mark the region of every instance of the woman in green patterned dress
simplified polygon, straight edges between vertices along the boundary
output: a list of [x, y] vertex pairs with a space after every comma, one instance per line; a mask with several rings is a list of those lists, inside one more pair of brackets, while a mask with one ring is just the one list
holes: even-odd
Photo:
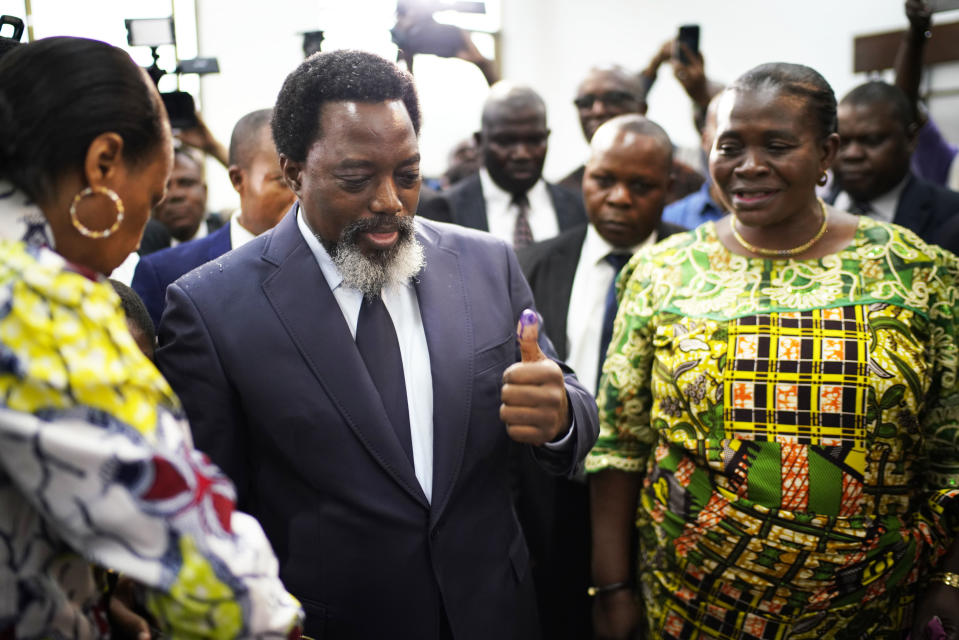
[[[837, 152], [836, 101], [828, 82], [808, 67], [779, 63], [759, 66], [740, 77], [722, 96], [709, 169], [732, 215], [671, 238], [636, 255], [621, 275], [619, 313], [598, 396], [602, 434], [589, 459], [594, 536], [595, 625], [599, 638], [627, 638], [640, 625], [650, 638], [778, 639], [783, 638], [899, 638], [938, 615], [949, 629], [959, 620], [959, 553], [954, 548], [956, 482], [959, 478], [956, 307], [957, 258], [900, 227], [831, 209], [814, 192]], [[629, 559], [633, 524], [639, 532], [638, 579], [634, 581]]]

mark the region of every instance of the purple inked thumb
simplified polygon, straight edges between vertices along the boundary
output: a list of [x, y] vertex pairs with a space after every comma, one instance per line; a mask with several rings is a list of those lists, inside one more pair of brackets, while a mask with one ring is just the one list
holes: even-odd
[[542, 351], [539, 346], [538, 340], [539, 324], [539, 318], [537, 313], [531, 309], [525, 309], [521, 315], [517, 327], [517, 337], [519, 341], [522, 362], [527, 363], [537, 362], [546, 359], [546, 355]]

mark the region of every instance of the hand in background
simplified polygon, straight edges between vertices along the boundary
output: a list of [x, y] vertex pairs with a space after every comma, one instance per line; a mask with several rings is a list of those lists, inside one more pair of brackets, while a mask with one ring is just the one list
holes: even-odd
[[217, 159], [225, 168], [229, 168], [228, 152], [224, 145], [215, 139], [212, 133], [208, 128], [198, 112], [196, 113], [197, 125], [191, 128], [178, 131], [174, 136], [184, 144], [197, 149]]

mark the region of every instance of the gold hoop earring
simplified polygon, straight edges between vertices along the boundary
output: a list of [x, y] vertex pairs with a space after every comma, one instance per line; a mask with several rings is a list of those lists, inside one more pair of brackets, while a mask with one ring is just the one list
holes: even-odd
[[[124, 207], [122, 201], [116, 192], [104, 186], [88, 187], [80, 191], [74, 198], [71, 204], [69, 211], [71, 222], [74, 228], [82, 235], [89, 238], [98, 239], [107, 238], [117, 231], [124, 218]], [[117, 209], [117, 218], [110, 228], [99, 231], [95, 231], [88, 228], [79, 220], [76, 209], [80, 201], [84, 198], [96, 194], [100, 194], [105, 196], [111, 200]]]
[[827, 184], [828, 180], [828, 175], [825, 171], [816, 182], [820, 186], [824, 186]]

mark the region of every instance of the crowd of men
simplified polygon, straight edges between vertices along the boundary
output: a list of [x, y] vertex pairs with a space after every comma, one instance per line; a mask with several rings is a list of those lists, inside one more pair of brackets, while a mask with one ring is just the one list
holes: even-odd
[[[698, 54], [679, 62], [671, 43], [640, 73], [616, 65], [591, 68], [572, 98], [590, 149], [588, 160], [556, 185], [542, 178], [550, 133], [545, 103], [533, 88], [502, 80], [492, 85], [474, 139], [459, 150], [443, 190], [420, 197], [418, 134], [420, 115], [413, 84], [390, 62], [353, 51], [311, 57], [287, 78], [274, 109], [255, 110], [237, 122], [228, 150], [229, 175], [241, 205], [227, 222], [207, 214], [203, 163], [185, 147], [177, 152], [167, 198], [154, 211], [131, 282], [158, 328], [157, 363], [183, 401], [198, 444], [236, 483], [240, 507], [258, 517], [278, 554], [282, 579], [307, 610], [306, 635], [321, 638], [330, 629], [345, 637], [388, 637], [398, 628], [417, 638], [532, 638], [590, 638], [589, 506], [581, 462], [597, 435], [594, 393], [616, 310], [614, 283], [619, 270], [638, 249], [725, 215], [705, 167], [715, 127], [714, 98], [721, 88], [706, 77]], [[872, 80], [848, 92], [839, 105], [840, 153], [822, 197], [840, 208], [905, 226], [929, 242], [959, 251], [959, 195], [945, 185], [955, 155], [907, 87]], [[669, 60], [692, 101], [702, 147], [690, 153], [675, 147], [665, 130], [644, 116], [658, 66]], [[928, 28], [928, 18], [910, 13], [910, 30]]]

